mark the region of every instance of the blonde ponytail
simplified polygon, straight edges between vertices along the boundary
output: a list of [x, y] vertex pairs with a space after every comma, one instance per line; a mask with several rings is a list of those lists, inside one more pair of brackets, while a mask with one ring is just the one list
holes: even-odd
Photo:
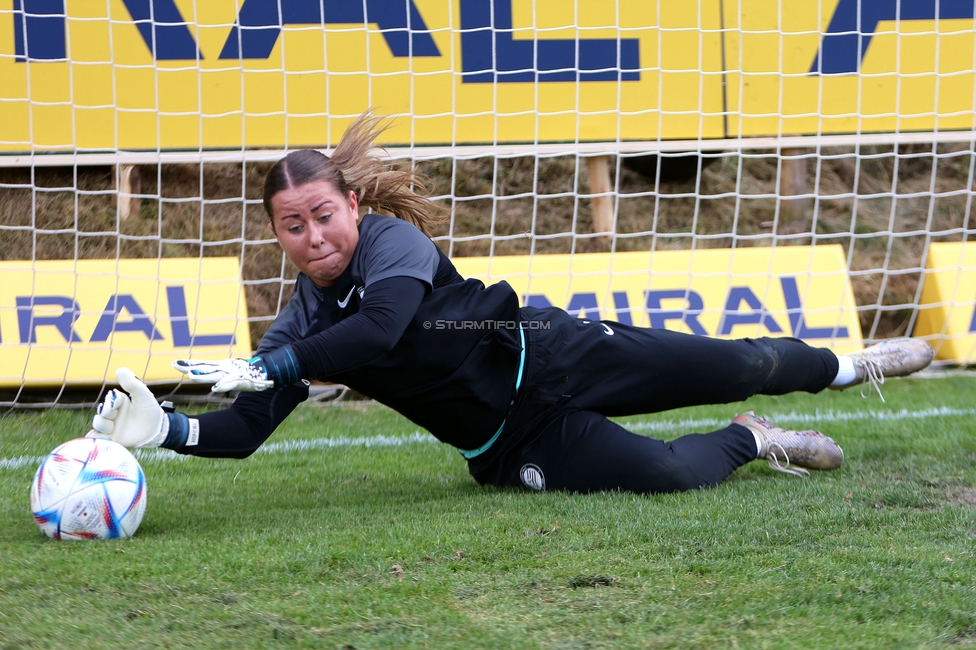
[[321, 180], [329, 181], [343, 196], [354, 191], [360, 204], [377, 213], [391, 215], [414, 224], [429, 236], [434, 225], [444, 220], [446, 211], [435, 204], [428, 198], [430, 191], [424, 176], [413, 170], [406, 170], [373, 155], [375, 139], [389, 127], [390, 123], [368, 112], [361, 115], [349, 126], [336, 147], [331, 158], [313, 150], [299, 150], [290, 153], [275, 164], [266, 177], [264, 189], [264, 207], [271, 216], [271, 198], [282, 190]]

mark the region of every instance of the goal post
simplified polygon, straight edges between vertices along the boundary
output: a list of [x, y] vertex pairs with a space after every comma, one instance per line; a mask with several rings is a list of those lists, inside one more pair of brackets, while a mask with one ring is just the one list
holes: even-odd
[[388, 156], [424, 171], [451, 217], [433, 240], [471, 275], [512, 283], [526, 304], [556, 304], [578, 314], [718, 336], [814, 335], [809, 341], [843, 351], [892, 336], [924, 335], [947, 365], [976, 360], [976, 222], [972, 208], [976, 159], [976, 35], [972, 2], [911, 3], [876, 0], [701, 0], [697, 2], [558, 0], [108, 0], [104, 3], [0, 0], [0, 277], [0, 386], [0, 407], [71, 403], [71, 391], [103, 388], [123, 361], [165, 387], [179, 379], [153, 369], [171, 356], [248, 354], [290, 296], [295, 274], [272, 238], [261, 204], [263, 173], [287, 151], [308, 146], [330, 152], [348, 124], [367, 108], [394, 119], [382, 142]]

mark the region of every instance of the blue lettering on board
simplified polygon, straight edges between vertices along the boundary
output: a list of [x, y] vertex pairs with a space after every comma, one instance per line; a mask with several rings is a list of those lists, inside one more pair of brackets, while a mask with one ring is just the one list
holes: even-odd
[[524, 306], [538, 308], [551, 308], [553, 305], [544, 294], [526, 294], [523, 299]]
[[[15, 44], [15, 60], [22, 62], [29, 60], [62, 60], [67, 59], [65, 29], [65, 0], [14, 0], [13, 16]], [[174, 0], [122, 0], [142, 38], [155, 60], [192, 60], [202, 58], [196, 43], [183, 17], [176, 6]]]
[[[592, 320], [600, 320], [601, 318], [595, 293], [580, 293], [578, 294], [573, 294], [568, 305], [565, 310], [572, 316]], [[554, 306], [549, 299], [543, 294], [526, 294], [523, 298], [523, 306], [538, 308], [550, 308]]]
[[[105, 342], [113, 332], [141, 332], [150, 340], [163, 340], [163, 336], [159, 333], [152, 322], [132, 295], [124, 294], [110, 297], [90, 338], [90, 342]], [[123, 309], [130, 314], [131, 319], [127, 321], [118, 321]]]
[[639, 40], [630, 38], [612, 39], [515, 39], [513, 31], [512, 0], [460, 0], [462, 77], [464, 83], [612, 81], [640, 81]]
[[803, 312], [803, 307], [801, 303], [796, 278], [791, 276], [781, 276], [780, 281], [792, 331], [794, 337], [805, 340], [812, 339], [822, 339], [849, 338], [849, 330], [843, 326], [816, 328], [807, 326]]
[[268, 59], [284, 25], [309, 24], [317, 25], [334, 24], [357, 24], [376, 23], [394, 57], [418, 56], [423, 57], [441, 56], [439, 51], [413, 0], [245, 0], [239, 11], [237, 24], [230, 30], [219, 59]]
[[[640, 81], [640, 44], [637, 38], [515, 39], [513, 27], [512, 0], [460, 0], [462, 82], [469, 83], [612, 81]], [[414, 0], [245, 0], [218, 56], [221, 60], [268, 59], [285, 25], [376, 24], [394, 57], [433, 57], [442, 56]], [[12, 13], [16, 61], [66, 60], [66, 0], [14, 0]], [[174, 0], [122, 0], [154, 60], [202, 60], [203, 54]]]
[[[355, 24], [376, 23], [395, 57], [424, 56], [440, 56], [439, 52], [413, 0], [245, 0], [235, 24], [231, 29], [219, 57], [223, 59], [265, 59], [269, 57], [283, 26], [295, 24]], [[184, 18], [173, 0], [122, 0], [142, 38], [155, 60], [197, 60], [203, 58]], [[66, 60], [65, 29], [65, 0], [14, 0], [13, 16], [16, 60]]]
[[615, 307], [615, 318], [619, 323], [627, 325], [633, 325], [628, 296], [625, 291], [621, 291], [617, 292], [613, 292], [613, 296]]
[[[565, 311], [572, 316], [588, 320], [597, 321], [602, 319], [596, 294], [592, 292], [583, 292], [572, 295]], [[617, 322], [628, 325], [632, 325], [629, 302], [626, 292], [620, 291], [613, 294]], [[523, 304], [528, 307], [543, 308], [549, 308], [553, 306], [550, 300], [544, 294], [526, 294], [523, 298]]]
[[[689, 289], [671, 289], [669, 290], [648, 290], [645, 295], [645, 304], [651, 328], [667, 329], [667, 320], [679, 320], [685, 323], [694, 335], [706, 336], [707, 332], [699, 322], [698, 317], [704, 309], [704, 302], [700, 294]], [[662, 300], [683, 299], [687, 305], [686, 309], [664, 310], [662, 306]]]
[[[73, 327], [82, 312], [78, 303], [70, 297], [56, 296], [20, 296], [15, 298], [21, 345], [37, 343], [37, 328], [42, 327], [54, 327], [68, 343], [84, 342]], [[150, 340], [165, 340], [162, 335], [132, 295], [122, 294], [110, 296], [91, 337], [90, 342], [105, 342], [113, 332], [141, 332]], [[223, 346], [235, 344], [236, 334], [191, 335], [183, 286], [171, 286], [166, 288], [174, 347], [207, 346]], [[35, 315], [36, 307], [61, 307], [61, 313], [52, 315]], [[129, 320], [119, 320], [123, 311], [129, 314]]]
[[203, 58], [187, 24], [173, 0], [122, 0], [136, 25], [142, 38], [155, 60], [191, 60]]
[[[21, 344], [33, 344], [37, 342], [36, 332], [38, 327], [49, 326], [55, 327], [67, 343], [83, 341], [75, 331], [73, 326], [81, 313], [78, 303], [70, 297], [54, 296], [18, 296], [15, 300]], [[38, 316], [34, 314], [34, 309], [39, 306], [47, 306], [62, 307], [61, 314], [50, 316]]]
[[[771, 333], [782, 333], [782, 329], [773, 318], [771, 314], [749, 287], [732, 287], [729, 292], [722, 316], [718, 334], [723, 335], [730, 334], [734, 326], [746, 324], [760, 324], [766, 327]], [[744, 301], [752, 311], [748, 313], [742, 313], [739, 308]]]
[[[460, 0], [462, 78], [465, 83], [585, 81], [638, 81], [640, 77], [640, 40], [631, 38], [610, 39], [600, 38], [523, 40], [514, 38], [511, 0]], [[441, 56], [414, 0], [245, 0], [220, 54], [221, 59], [268, 59], [283, 26], [293, 24], [377, 24], [394, 57]], [[973, 19], [976, 15], [976, 5], [970, 0], [839, 0], [809, 71], [813, 74], [856, 74], [880, 21], [891, 20]], [[67, 59], [65, 0], [13, 0], [14, 55], [17, 62]], [[173, 0], [122, 0], [154, 60], [197, 60], [203, 58], [186, 21]]]
[[571, 316], [577, 317], [581, 317], [588, 320], [599, 321], [601, 318], [595, 293], [579, 293], [573, 295], [566, 310]]
[[64, 0], [14, 0], [13, 9], [13, 23], [15, 50], [15, 61], [22, 62], [29, 60], [66, 60], [65, 14]]
[[174, 347], [209, 346], [223, 346], [235, 344], [235, 334], [197, 335], [191, 335], [189, 328], [189, 320], [184, 291], [182, 286], [168, 286], [166, 291], [170, 316], [170, 322]]
[[974, 19], [974, 0], [840, 0], [835, 10], [810, 69], [809, 73], [836, 74], [857, 73], [879, 22], [889, 20]]

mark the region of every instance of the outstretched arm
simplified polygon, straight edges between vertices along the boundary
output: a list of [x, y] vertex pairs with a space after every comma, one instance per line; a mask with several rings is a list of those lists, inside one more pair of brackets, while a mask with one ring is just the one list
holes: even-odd
[[260, 393], [242, 393], [228, 409], [191, 417], [181, 413], [164, 411], [148, 387], [127, 368], [120, 368], [116, 373], [121, 389], [111, 389], [98, 407], [89, 436], [109, 438], [127, 447], [165, 447], [181, 453], [201, 456], [243, 458], [253, 453], [308, 394], [307, 386], [303, 383]]
[[[375, 283], [367, 289], [358, 313], [307, 339], [294, 342], [290, 346], [304, 379], [324, 379], [330, 376], [370, 362], [386, 354], [397, 344], [418, 310], [427, 290], [424, 283], [412, 277], [392, 277]], [[272, 360], [278, 356], [277, 350], [269, 356]]]
[[214, 383], [216, 392], [243, 390], [230, 408], [191, 417], [177, 412], [164, 412], [149, 388], [128, 369], [120, 369], [117, 374], [121, 389], [112, 389], [99, 406], [89, 435], [110, 438], [127, 447], [163, 447], [198, 456], [243, 458], [253, 453], [309, 393], [301, 378], [320, 378], [367, 363], [386, 353], [395, 346], [418, 309], [426, 290], [424, 282], [411, 278], [394, 276], [371, 285], [358, 313], [321, 333], [279, 349], [269, 355], [271, 363], [267, 367], [261, 358], [250, 361], [232, 359], [214, 362], [179, 361], [173, 365], [197, 382]]
[[186, 374], [192, 382], [213, 384], [214, 392], [241, 391], [262, 391], [272, 387], [292, 384], [302, 379], [326, 379], [333, 375], [370, 362], [389, 352], [397, 343], [415, 315], [426, 292], [426, 284], [414, 278], [398, 276], [379, 281], [369, 287], [358, 312], [320, 333], [249, 360], [235, 359], [216, 361], [201, 361], [179, 360], [173, 364], [176, 369]]

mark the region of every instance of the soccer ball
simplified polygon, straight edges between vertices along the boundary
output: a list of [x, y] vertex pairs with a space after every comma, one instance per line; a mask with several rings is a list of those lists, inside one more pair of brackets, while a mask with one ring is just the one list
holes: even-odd
[[30, 494], [31, 508], [35, 520], [45, 536], [61, 540], [102, 539], [126, 538], [134, 534], [142, 521], [146, 505], [146, 480], [137, 459], [123, 446], [110, 440], [93, 438], [77, 438], [58, 446], [43, 459], [33, 478]]

